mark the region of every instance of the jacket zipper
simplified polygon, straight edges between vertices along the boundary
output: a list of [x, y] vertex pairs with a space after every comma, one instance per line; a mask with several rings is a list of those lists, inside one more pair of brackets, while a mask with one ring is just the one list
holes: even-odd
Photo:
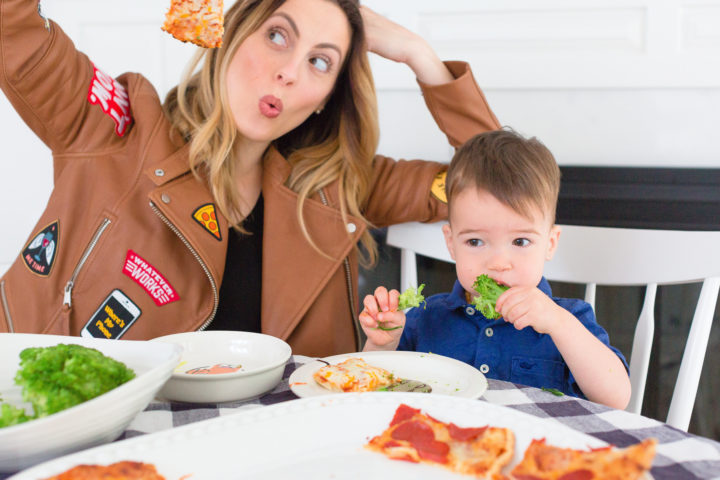
[[14, 333], [14, 327], [11, 316], [10, 317], [9, 307], [7, 302], [7, 298], [5, 290], [5, 280], [0, 283], [0, 296], [2, 300], [5, 317], [8, 324], [9, 330], [10, 333]]
[[[361, 339], [361, 329], [355, 308], [353, 283], [352, 280], [351, 271], [348, 257], [345, 257], [343, 261], [344, 269], [346, 277], [346, 283], [348, 291], [348, 296], [353, 324], [356, 336], [357, 350], [358, 351], [362, 350]], [[319, 193], [322, 203], [326, 206], [330, 206], [323, 191], [319, 189]]]
[[79, 273], [97, 244], [102, 234], [112, 221], [108, 218], [104, 218], [85, 250], [74, 270], [70, 279], [67, 283], [64, 289], [64, 296], [63, 305], [69, 309], [72, 305], [72, 289]]
[[179, 238], [198, 262], [209, 280], [212, 289], [214, 301], [214, 306], [210, 315], [200, 328], [198, 330], [200, 331], [205, 330], [212, 321], [216, 315], [219, 303], [219, 296], [216, 284], [210, 272], [205, 263], [197, 252], [187, 240], [184, 236], [164, 214], [159, 210], [155, 204], [151, 200], [150, 206], [154, 212]]

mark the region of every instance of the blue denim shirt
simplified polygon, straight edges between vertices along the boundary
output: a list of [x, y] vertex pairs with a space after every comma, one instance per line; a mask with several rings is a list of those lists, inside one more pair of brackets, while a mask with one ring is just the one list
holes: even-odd
[[[513, 325], [501, 319], [489, 320], [467, 303], [462, 285], [457, 280], [451, 293], [439, 294], [428, 298], [426, 308], [416, 307], [408, 311], [406, 324], [397, 350], [430, 352], [458, 359], [479, 369], [487, 377], [541, 388], [545, 387], [559, 390], [569, 395], [585, 398], [575, 381], [568, 367], [550, 336], [536, 332], [531, 326], [517, 331]], [[627, 369], [627, 363], [621, 352], [610, 345], [608, 333], [597, 323], [592, 307], [582, 300], [552, 297], [550, 286], [544, 276], [537, 287], [551, 298], [554, 302], [571, 313], [595, 336], [617, 354]]]

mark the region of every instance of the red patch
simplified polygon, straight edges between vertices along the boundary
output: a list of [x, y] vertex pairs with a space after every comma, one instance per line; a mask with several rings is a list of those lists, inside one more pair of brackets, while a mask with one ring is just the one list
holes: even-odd
[[130, 113], [130, 104], [129, 97], [125, 88], [113, 78], [93, 66], [94, 70], [94, 75], [88, 91], [88, 100], [91, 104], [95, 104], [100, 106], [104, 113], [108, 114], [114, 121], [116, 125], [115, 131], [118, 136], [123, 136], [132, 124], [133, 119]]
[[161, 306], [179, 300], [180, 297], [167, 280], [151, 265], [141, 257], [131, 250], [128, 250], [125, 262], [123, 269], [123, 273], [130, 277], [148, 293], [153, 299], [157, 306]]

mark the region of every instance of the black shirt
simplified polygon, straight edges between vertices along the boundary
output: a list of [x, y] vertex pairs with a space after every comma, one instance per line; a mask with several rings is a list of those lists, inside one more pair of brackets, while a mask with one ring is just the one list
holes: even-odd
[[243, 234], [230, 227], [228, 234], [228, 246], [225, 267], [225, 271], [219, 295], [219, 306], [214, 320], [208, 325], [207, 330], [234, 330], [256, 332], [261, 332], [261, 290], [262, 268], [262, 248], [264, 205], [262, 193], [253, 209], [242, 225], [249, 234]]

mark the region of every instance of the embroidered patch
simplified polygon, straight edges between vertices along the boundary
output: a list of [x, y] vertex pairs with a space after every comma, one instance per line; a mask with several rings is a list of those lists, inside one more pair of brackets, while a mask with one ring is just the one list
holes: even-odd
[[119, 289], [115, 289], [110, 294], [103, 302], [93, 315], [90, 320], [84, 327], [81, 332], [81, 336], [98, 338], [117, 339], [123, 335], [141, 314], [139, 307], [134, 303]]
[[59, 225], [57, 220], [47, 226], [33, 237], [23, 250], [22, 255], [24, 261], [27, 267], [34, 273], [43, 276], [49, 275], [56, 258], [59, 235]]
[[447, 171], [443, 171], [435, 176], [431, 188], [431, 194], [437, 199], [443, 203], [447, 204], [447, 199], [445, 187], [445, 183], [447, 174]]
[[126, 90], [121, 84], [111, 77], [98, 69], [93, 64], [94, 74], [88, 93], [88, 100], [91, 104], [95, 104], [100, 106], [104, 113], [108, 114], [114, 121], [116, 125], [115, 132], [118, 136], [123, 136], [132, 124], [133, 120], [131, 114], [129, 97]]
[[220, 232], [216, 216], [214, 204], [209, 203], [199, 207], [193, 212], [192, 216], [203, 228], [214, 236], [219, 241], [223, 240]]
[[123, 268], [123, 273], [131, 278], [149, 294], [157, 306], [162, 306], [175, 301], [179, 300], [180, 297], [167, 280], [151, 265], [141, 257], [131, 250], [128, 250]]

